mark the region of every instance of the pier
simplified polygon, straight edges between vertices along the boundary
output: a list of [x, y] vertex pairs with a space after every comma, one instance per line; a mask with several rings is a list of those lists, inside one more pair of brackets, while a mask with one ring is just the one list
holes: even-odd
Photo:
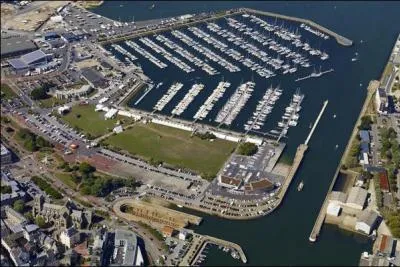
[[352, 142], [356, 137], [357, 133], [357, 127], [359, 124], [362, 116], [365, 112], [369, 104], [374, 93], [379, 87], [379, 81], [371, 81], [368, 87], [368, 93], [365, 101], [361, 111], [353, 129], [351, 136], [347, 145], [344, 153], [340, 161], [328, 190], [327, 194], [324, 201], [309, 237], [309, 242], [314, 242], [316, 241], [322, 227], [325, 218], [329, 197], [337, 178], [343, 162], [347, 156], [351, 146]]
[[338, 43], [344, 46], [352, 46], [353, 42], [349, 39], [338, 34], [314, 22], [310, 20], [306, 19], [289, 16], [271, 12], [261, 11], [248, 8], [242, 8], [243, 11], [271, 17], [283, 19], [297, 22], [307, 24], [310, 26], [315, 28], [322, 32], [323, 32], [335, 38]]
[[328, 103], [328, 100], [325, 100], [322, 108], [312, 128], [305, 142], [306, 146], [307, 145], [313, 133], [316, 128], [317, 124], [318, 124], [321, 117], [325, 110]]
[[155, 86], [151, 84], [150, 86], [149, 84], [149, 86], [145, 92], [134, 104], [135, 105], [139, 104], [144, 98], [154, 87]]
[[203, 236], [198, 234], [194, 234], [192, 243], [188, 251], [182, 260], [179, 266], [193, 266], [196, 262], [200, 256], [205, 247], [209, 244], [214, 244], [220, 246], [226, 247], [238, 252], [240, 258], [243, 263], [247, 263], [247, 259], [244, 252], [240, 246], [235, 243], [220, 239], [206, 235]]
[[300, 78], [296, 79], [295, 82], [301, 81], [306, 79], [313, 78], [313, 77], [316, 78], [322, 76], [324, 74], [329, 73], [334, 71], [334, 69], [333, 68], [329, 69], [329, 70], [317, 73], [314, 72], [307, 76]]

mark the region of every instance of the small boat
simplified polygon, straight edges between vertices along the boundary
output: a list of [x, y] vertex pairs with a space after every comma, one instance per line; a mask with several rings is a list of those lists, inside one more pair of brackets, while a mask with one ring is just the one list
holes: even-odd
[[338, 144], [336, 144], [335, 149], [339, 148], [338, 147]]
[[335, 115], [334, 113], [333, 118], [336, 118], [336, 114]]
[[181, 205], [177, 205], [178, 208], [183, 208], [183, 206]]
[[155, 8], [155, 4], [153, 4], [148, 8], [151, 10]]
[[304, 184], [304, 183], [305, 182], [301, 181], [298, 186], [297, 189], [299, 192], [302, 191]]

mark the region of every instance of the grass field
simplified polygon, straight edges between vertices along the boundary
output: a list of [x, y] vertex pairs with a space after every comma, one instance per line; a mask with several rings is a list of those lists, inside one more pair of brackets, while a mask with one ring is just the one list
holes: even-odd
[[54, 97], [50, 97], [46, 99], [39, 100], [39, 103], [40, 107], [45, 108], [53, 108], [51, 107], [56, 106], [61, 105], [66, 103], [66, 100], [64, 99], [58, 99]]
[[[98, 137], [107, 133], [115, 127], [118, 119], [114, 119], [104, 120], [104, 112], [96, 112], [94, 109], [96, 108], [92, 105], [77, 105], [73, 106], [70, 112], [64, 116], [61, 117], [63, 120], [73, 127], [77, 127], [87, 135], [90, 134], [92, 138]], [[121, 120], [129, 120], [125, 118]], [[77, 117], [79, 113], [80, 117]]]
[[1, 83], [1, 98], [6, 100], [11, 99], [17, 95], [15, 93], [7, 84]]
[[237, 144], [235, 143], [217, 139], [212, 142], [195, 137], [190, 137], [190, 132], [164, 126], [153, 124], [138, 124], [120, 134], [111, 136], [103, 142], [117, 148], [124, 150], [132, 154], [137, 155], [147, 160], [161, 161], [179, 168], [186, 168], [208, 176], [215, 176], [218, 171], [235, 148]]
[[61, 173], [57, 172], [53, 174], [66, 185], [72, 189], [75, 190], [77, 186], [78, 185], [74, 182], [72, 177], [71, 174], [67, 173]]

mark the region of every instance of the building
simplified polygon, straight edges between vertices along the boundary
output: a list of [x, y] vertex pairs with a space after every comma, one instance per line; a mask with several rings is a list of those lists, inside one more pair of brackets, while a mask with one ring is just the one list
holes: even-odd
[[178, 238], [181, 240], [186, 240], [189, 234], [188, 233], [186, 230], [181, 230], [179, 233]]
[[387, 94], [384, 88], [378, 88], [378, 89], [375, 96], [375, 101], [377, 112], [381, 114], [387, 114], [388, 104], [388, 99]]
[[49, 41], [59, 39], [61, 36], [58, 34], [54, 32], [48, 32], [50, 33], [46, 33], [44, 36], [45, 41]]
[[20, 72], [34, 69], [39, 66], [48, 64], [52, 57], [52, 55], [49, 55], [40, 50], [41, 49], [34, 51], [27, 54], [22, 55], [21, 57], [8, 60], [8, 62], [16, 72]]
[[69, 112], [71, 109], [71, 107], [67, 106], [62, 106], [57, 109], [59, 110], [57, 110], [60, 115], [64, 115], [64, 114]]
[[350, 191], [349, 195], [346, 202], [346, 206], [351, 208], [359, 210], [363, 210], [365, 205], [368, 194], [367, 190], [364, 189], [360, 187], [352, 187]]
[[43, 216], [46, 222], [52, 222], [58, 228], [68, 228], [74, 226], [78, 229], [89, 228], [92, 222], [92, 212], [89, 210], [79, 210], [72, 201], [67, 201], [65, 205], [57, 205], [44, 202], [44, 197], [40, 194], [35, 196], [34, 200], [34, 204], [32, 208], [32, 215], [35, 217], [39, 215]]
[[366, 144], [370, 143], [370, 139], [369, 132], [366, 130], [360, 130], [359, 133], [360, 138], [362, 143], [368, 143]]
[[108, 86], [108, 82], [107, 79], [104, 78], [101, 73], [100, 73], [93, 68], [83, 68], [82, 71], [82, 77], [94, 88], [105, 88]]
[[327, 215], [335, 216], [335, 217], [339, 216], [341, 209], [341, 207], [336, 203], [330, 202], [327, 207], [327, 212], [326, 210]]
[[93, 88], [89, 85], [84, 85], [77, 89], [55, 90], [57, 91], [54, 92], [54, 96], [59, 99], [69, 99], [75, 97], [80, 97], [89, 95], [93, 90]]
[[137, 236], [131, 231], [116, 229], [115, 233], [114, 242], [114, 250], [112, 258], [112, 262], [109, 266], [142, 266], [144, 263], [142, 254], [137, 242]]
[[105, 115], [104, 114], [105, 119], [111, 119], [115, 117], [117, 115], [118, 111], [117, 109], [111, 108], [111, 109], [107, 111]]
[[388, 176], [386, 170], [379, 173], [379, 180], [380, 188], [382, 192], [389, 192], [390, 190]]
[[24, 226], [22, 231], [23, 231], [24, 238], [28, 241], [33, 241], [38, 239], [39, 233], [39, 227], [35, 224], [29, 224]]
[[344, 205], [346, 202], [347, 198], [347, 194], [343, 192], [339, 191], [332, 191], [330, 195], [329, 202], [329, 203], [333, 203], [337, 205]]
[[1, 143], [1, 164], [4, 165], [2, 164], [7, 164], [12, 162], [12, 156], [10, 151]]
[[372, 211], [365, 210], [360, 213], [355, 226], [355, 230], [363, 233], [367, 235], [370, 235], [377, 225], [379, 215], [376, 212]]
[[123, 127], [120, 125], [116, 126], [114, 129], [113, 127], [113, 132], [117, 134], [123, 132]]
[[1, 40], [1, 59], [5, 59], [7, 58], [20, 56], [24, 54], [26, 54], [35, 50], [37, 50], [37, 47], [35, 43], [31, 40], [25, 37], [21, 36], [3, 35], [2, 33]]
[[80, 242], [80, 233], [76, 230], [74, 226], [71, 227], [62, 231], [60, 234], [59, 239], [60, 237], [60, 242], [64, 245], [69, 249], [73, 247], [78, 243]]
[[165, 225], [162, 229], [162, 233], [164, 237], [172, 237], [173, 235], [175, 230], [173, 230], [175, 229], [167, 225]]
[[387, 257], [392, 257], [395, 253], [395, 240], [390, 236], [385, 235], [381, 234], [383, 235], [379, 235], [377, 240], [376, 241], [377, 253]]

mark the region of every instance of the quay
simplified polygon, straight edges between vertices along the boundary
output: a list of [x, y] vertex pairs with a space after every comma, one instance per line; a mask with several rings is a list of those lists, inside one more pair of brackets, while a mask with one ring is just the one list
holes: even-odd
[[244, 8], [240, 9], [243, 10], [247, 12], [272, 17], [288, 20], [306, 24], [319, 30], [335, 38], [338, 43], [344, 46], [352, 46], [353, 42], [349, 39], [338, 34], [314, 22], [310, 20], [306, 19], [289, 16], [271, 12], [263, 11], [256, 10], [248, 8]]
[[238, 252], [240, 258], [243, 263], [247, 263], [247, 259], [244, 252], [240, 246], [235, 243], [220, 239], [206, 235], [194, 234], [192, 243], [188, 251], [183, 258], [179, 266], [190, 266], [194, 265], [200, 256], [205, 247], [209, 244], [214, 244], [220, 246], [226, 247]]
[[326, 211], [328, 204], [329, 196], [337, 179], [340, 170], [343, 162], [346, 158], [349, 151], [351, 147], [352, 141], [356, 138], [357, 132], [357, 128], [361, 120], [362, 115], [364, 114], [370, 102], [373, 95], [379, 87], [379, 81], [370, 81], [368, 88], [368, 92], [367, 96], [354, 127], [350, 138], [342, 157], [339, 163], [331, 183], [324, 201], [309, 237], [309, 242], [315, 242], [320, 232], [325, 219]]
[[165, 27], [158, 25], [161, 28], [155, 29], [141, 29], [132, 33], [122, 36], [116, 36], [109, 38], [105, 40], [98, 40], [100, 45], [103, 45], [120, 41], [122, 41], [144, 36], [151, 34], [161, 33], [162, 32], [180, 28], [186, 26], [186, 27], [203, 22], [212, 21], [225, 17], [234, 15], [238, 14], [251, 13], [293, 21], [306, 24], [319, 30], [335, 38], [338, 43], [344, 46], [352, 46], [353, 42], [349, 39], [334, 32], [310, 20], [306, 19], [289, 16], [271, 12], [255, 10], [250, 8], [240, 8], [238, 9], [234, 9], [228, 10], [224, 12], [213, 13], [205, 17], [195, 18], [197, 17], [192, 18], [189, 20], [183, 20], [173, 25]]

